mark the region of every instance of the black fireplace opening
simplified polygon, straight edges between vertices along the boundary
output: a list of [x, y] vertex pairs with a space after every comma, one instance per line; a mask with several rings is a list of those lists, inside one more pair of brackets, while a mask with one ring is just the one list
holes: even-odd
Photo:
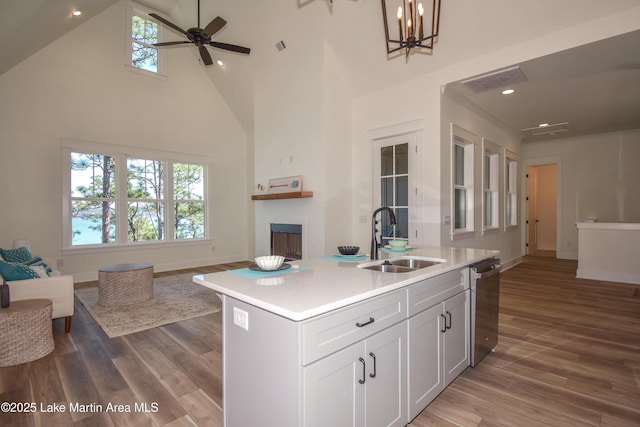
[[270, 227], [270, 243], [271, 255], [279, 255], [284, 256], [287, 261], [302, 259], [302, 225], [298, 224], [283, 224], [273, 223]]

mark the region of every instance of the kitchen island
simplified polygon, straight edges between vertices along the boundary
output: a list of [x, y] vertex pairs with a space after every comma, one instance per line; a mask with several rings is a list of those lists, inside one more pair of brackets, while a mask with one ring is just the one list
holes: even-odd
[[469, 264], [497, 255], [497, 251], [456, 248], [424, 247], [406, 253], [384, 254], [384, 259], [410, 255], [438, 261], [433, 266], [404, 273], [388, 273], [360, 268], [368, 259], [356, 261], [336, 256], [295, 261], [292, 268], [278, 273], [266, 273], [262, 276], [246, 269], [194, 276], [195, 282], [219, 292], [223, 302], [223, 350], [224, 414], [226, 427], [253, 425], [270, 426], [405, 425], [469, 365]]

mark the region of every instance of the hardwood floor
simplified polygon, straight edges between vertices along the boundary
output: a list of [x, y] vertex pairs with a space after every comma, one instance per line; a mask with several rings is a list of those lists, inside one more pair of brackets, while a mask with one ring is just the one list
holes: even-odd
[[[475, 368], [469, 368], [411, 423], [413, 427], [437, 426], [639, 426], [640, 420], [640, 286], [575, 279], [576, 261], [557, 260], [549, 256], [528, 256], [523, 263], [501, 274], [500, 337], [498, 347]], [[36, 403], [36, 412], [0, 413], [0, 426], [120, 426], [222, 426], [221, 315], [217, 313], [109, 340], [82, 306], [77, 303], [70, 334], [64, 334], [63, 319], [54, 320], [55, 351], [50, 355], [32, 363], [0, 369], [0, 402]], [[163, 276], [190, 272], [195, 274], [245, 266], [237, 264], [158, 274]], [[67, 412], [42, 412], [56, 404], [65, 406]], [[148, 412], [140, 411], [146, 403]]]

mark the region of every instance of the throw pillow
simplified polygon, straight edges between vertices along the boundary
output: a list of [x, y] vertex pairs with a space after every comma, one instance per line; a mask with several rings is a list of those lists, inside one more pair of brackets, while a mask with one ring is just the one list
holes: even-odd
[[46, 273], [42, 267], [32, 268], [29, 266], [14, 263], [0, 262], [0, 275], [7, 281], [25, 280], [32, 279], [40, 278], [42, 273], [46, 278]]
[[41, 257], [37, 256], [28, 261], [21, 264], [23, 264], [32, 267], [32, 268], [37, 266], [43, 268], [46, 273], [47, 276], [51, 275], [53, 271], [53, 269], [46, 264]]
[[14, 263], [23, 263], [28, 261], [32, 259], [33, 257], [29, 250], [25, 247], [21, 247], [14, 249], [0, 249], [0, 255], [5, 262]]

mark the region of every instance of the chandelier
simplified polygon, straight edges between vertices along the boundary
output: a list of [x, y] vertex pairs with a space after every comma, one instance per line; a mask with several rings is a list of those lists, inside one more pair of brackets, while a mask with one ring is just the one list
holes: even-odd
[[[405, 49], [405, 54], [407, 58], [412, 48], [423, 48], [431, 50], [433, 49], [434, 40], [438, 35], [440, 15], [440, 0], [420, 0], [416, 6], [416, 0], [400, 0], [401, 4], [394, 15], [396, 22], [396, 30], [389, 31], [389, 23], [386, 2], [385, 0], [381, 0], [382, 4], [384, 27], [388, 54]], [[423, 1], [428, 7], [431, 6], [430, 10], [423, 7]]]

